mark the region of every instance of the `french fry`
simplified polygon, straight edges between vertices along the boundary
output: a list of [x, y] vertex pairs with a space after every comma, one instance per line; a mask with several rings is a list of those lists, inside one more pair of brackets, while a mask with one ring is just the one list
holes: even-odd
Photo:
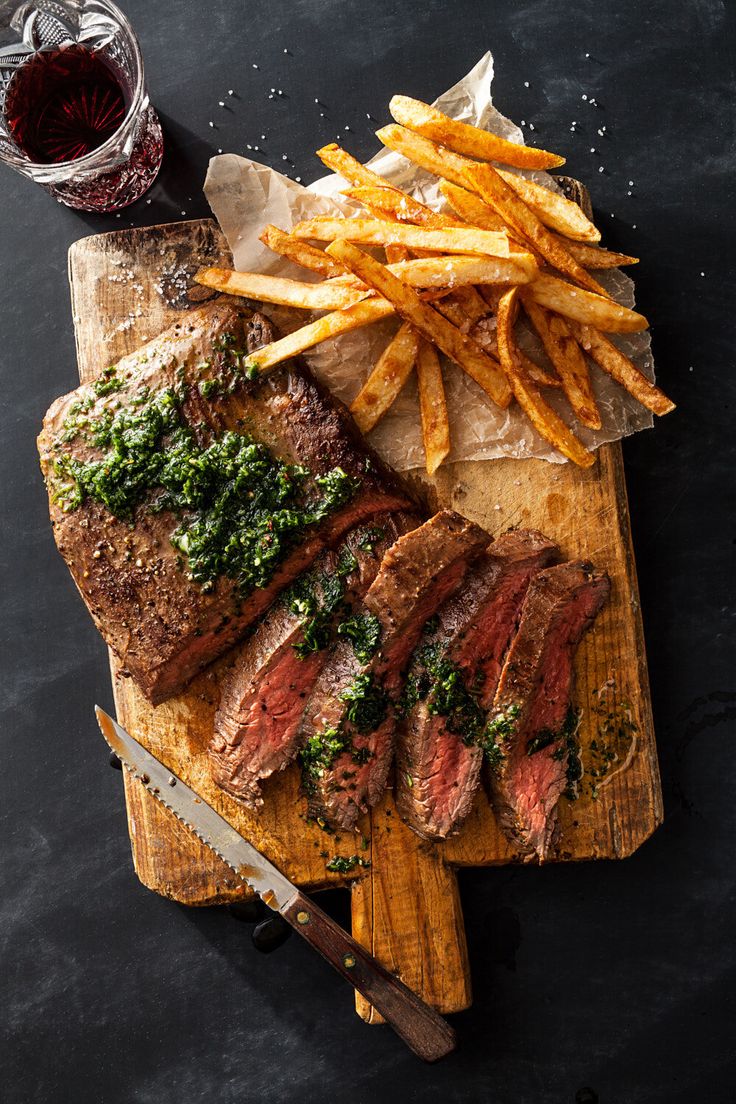
[[660, 416], [668, 413], [675, 408], [675, 404], [637, 368], [629, 358], [601, 333], [590, 325], [570, 322], [569, 325], [584, 351], [612, 378], [622, 386], [645, 407]]
[[[404, 282], [418, 288], [451, 288], [455, 291], [472, 284], [505, 284], [528, 283], [538, 275], [538, 269], [530, 254], [514, 254], [512, 259], [455, 254], [425, 258], [417, 258], [390, 264], [389, 270]], [[352, 273], [329, 281], [330, 286], [360, 288], [364, 286]]]
[[508, 223], [514, 236], [521, 235], [522, 241], [528, 241], [544, 258], [548, 263], [593, 292], [605, 296], [605, 291], [570, 255], [563, 246], [490, 164], [482, 164], [456, 154], [413, 132], [394, 124], [383, 128], [376, 135], [383, 144], [408, 158], [429, 171], [447, 179], [461, 187], [475, 191]]
[[342, 311], [336, 311], [325, 315], [313, 322], [258, 350], [248, 357], [247, 366], [258, 371], [264, 371], [328, 339], [388, 317], [394, 313], [394, 305], [382, 298], [373, 298], [358, 303], [354, 306]]
[[511, 391], [497, 364], [483, 352], [477, 344], [429, 306], [420, 300], [415, 290], [398, 279], [381, 264], [349, 242], [338, 240], [328, 245], [328, 252], [394, 305], [397, 313], [406, 321], [410, 321], [423, 336], [433, 342], [475, 380], [500, 407], [505, 408], [511, 400]]
[[354, 305], [367, 295], [369, 291], [347, 286], [336, 286], [331, 282], [310, 284], [288, 279], [260, 274], [238, 272], [220, 268], [211, 267], [198, 270], [194, 278], [197, 283], [228, 294], [244, 296], [261, 301], [288, 306], [320, 310], [338, 310]]
[[[343, 194], [357, 201], [367, 208], [395, 221], [437, 228], [455, 227], [462, 228], [465, 224], [462, 220], [446, 214], [437, 212], [408, 195], [389, 187], [370, 187], [364, 186], [346, 190]], [[492, 229], [505, 230], [500, 219], [498, 225]]]
[[269, 224], [265, 228], [259, 239], [264, 244], [274, 252], [286, 257], [293, 262], [318, 273], [327, 278], [337, 276], [343, 271], [340, 266], [320, 249], [298, 239], [274, 226]]
[[450, 451], [450, 430], [441, 365], [434, 345], [421, 338], [416, 363], [421, 420], [427, 473], [432, 476]]
[[391, 187], [390, 183], [376, 173], [369, 169], [346, 151], [333, 142], [316, 151], [316, 156], [322, 161], [325, 166], [354, 186], [383, 187]]
[[410, 252], [406, 246], [394, 243], [386, 245], [385, 249], [386, 259], [389, 264], [402, 262], [411, 258]]
[[453, 293], [459, 305], [472, 324], [474, 324], [489, 313], [488, 305], [474, 286], [461, 286], [455, 288]]
[[416, 361], [419, 339], [417, 332], [409, 323], [403, 323], [379, 359], [375, 367], [354, 400], [350, 408], [357, 425], [364, 434], [370, 431], [384, 415], [396, 399], [409, 376]]
[[528, 317], [541, 340], [547, 354], [558, 374], [563, 388], [574, 414], [582, 424], [592, 429], [600, 429], [602, 422], [592, 389], [587, 363], [575, 338], [572, 334], [567, 323], [561, 316], [549, 313], [531, 298], [522, 296], [521, 300]]
[[642, 315], [610, 299], [604, 298], [570, 284], [553, 276], [542, 273], [534, 281], [530, 288], [530, 294], [534, 301], [547, 308], [566, 317], [582, 323], [589, 323], [596, 328], [608, 332], [636, 332], [648, 328], [647, 319]]
[[594, 457], [543, 399], [533, 382], [528, 379], [519, 363], [513, 330], [517, 305], [517, 288], [512, 288], [503, 295], [500, 302], [497, 320], [498, 344], [500, 360], [517, 401], [539, 433], [566, 457], [581, 467], [590, 467], [595, 461]]
[[602, 247], [578, 241], [559, 238], [561, 242], [575, 260], [587, 269], [600, 270], [622, 267], [639, 263], [639, 258], [632, 256], [610, 251]]
[[461, 229], [456, 227], [433, 229], [378, 220], [317, 217], [296, 224], [292, 229], [292, 234], [301, 239], [311, 239], [330, 241], [341, 239], [374, 245], [400, 244], [408, 247], [444, 252], [487, 255], [505, 257], [509, 256], [508, 239], [504, 232], [490, 232], [467, 227]]
[[[442, 181], [439, 189], [452, 208], [461, 219], [482, 229], [499, 230], [505, 225], [497, 213], [476, 194], [447, 181]], [[552, 234], [577, 262], [589, 269], [604, 269], [620, 267], [638, 263], [638, 258], [610, 251], [598, 246], [579, 241], [575, 241]]]
[[[470, 331], [470, 337], [477, 342], [482, 349], [491, 355], [494, 360], [498, 360], [499, 348], [495, 318], [483, 318]], [[547, 372], [521, 349], [516, 347], [521, 366], [529, 377], [535, 383], [540, 384], [541, 388], [563, 388], [557, 377]], [[503, 288], [494, 288], [499, 294], [493, 309], [493, 315], [497, 314], [499, 301], [503, 293]], [[443, 312], [447, 299], [443, 299], [437, 305], [437, 309]], [[491, 320], [493, 324], [492, 328], [488, 324]]]
[[389, 111], [396, 122], [433, 140], [450, 149], [476, 159], [500, 162], [520, 168], [533, 169], [547, 169], [562, 166], [566, 160], [555, 154], [513, 143], [477, 127], [451, 119], [439, 110], [420, 101], [396, 94], [389, 102]]
[[545, 225], [571, 239], [592, 242], [599, 242], [601, 236], [600, 232], [588, 219], [578, 205], [560, 194], [518, 175], [499, 169], [498, 174], [522, 199]]

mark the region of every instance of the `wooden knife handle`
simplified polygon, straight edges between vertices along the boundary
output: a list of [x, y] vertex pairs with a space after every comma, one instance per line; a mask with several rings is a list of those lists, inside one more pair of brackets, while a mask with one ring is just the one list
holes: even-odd
[[426, 1061], [433, 1062], [455, 1050], [456, 1042], [454, 1030], [437, 1012], [421, 1000], [417, 995], [386, 969], [310, 899], [299, 892], [282, 910], [283, 917], [348, 981], [374, 1006], [413, 1052]]

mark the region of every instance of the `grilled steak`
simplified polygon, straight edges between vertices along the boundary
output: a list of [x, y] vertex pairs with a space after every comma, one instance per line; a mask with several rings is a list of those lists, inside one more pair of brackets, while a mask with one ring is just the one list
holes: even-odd
[[311, 808], [342, 829], [352, 827], [360, 813], [376, 803], [384, 790], [392, 753], [395, 719], [394, 706], [402, 685], [404, 668], [427, 619], [461, 583], [471, 563], [491, 540], [483, 530], [450, 511], [442, 511], [420, 527], [400, 538], [387, 553], [363, 603], [362, 633], [358, 622], [353, 642], [340, 641], [321, 671], [305, 714], [302, 730], [305, 741], [302, 756], [306, 786], [310, 794]]
[[46, 416], [39, 446], [57, 544], [102, 635], [154, 704], [179, 691], [196, 672], [229, 648], [281, 590], [348, 529], [381, 512], [411, 508], [411, 499], [398, 480], [364, 444], [345, 408], [330, 398], [303, 369], [290, 362], [250, 381], [246, 355], [272, 336], [270, 324], [235, 300], [222, 298], [191, 312], [186, 319], [106, 371], [94, 382], [56, 401]]
[[530, 853], [536, 853], [542, 861], [550, 852], [555, 828], [557, 802], [574, 774], [578, 756], [573, 746], [576, 718], [570, 704], [573, 675], [573, 662], [578, 643], [608, 597], [611, 586], [607, 575], [595, 572], [589, 563], [571, 562], [543, 570], [532, 580], [525, 599], [518, 631], [506, 658], [493, 704], [488, 731], [492, 765], [491, 784], [494, 804], [505, 829]]
[[557, 546], [537, 531], [508, 532], [498, 538], [465, 579], [463, 587], [440, 608], [437, 622], [425, 633], [413, 657], [405, 688], [406, 717], [397, 734], [396, 798], [399, 811], [411, 828], [426, 839], [443, 839], [456, 830], [469, 811], [479, 781], [483, 752], [479, 742], [485, 725], [485, 712], [493, 701], [504, 656], [517, 623], [531, 577], [554, 558]]
[[374, 523], [351, 530], [338, 550], [321, 553], [312, 569], [293, 584], [269, 610], [255, 631], [236, 651], [233, 665], [222, 686], [221, 698], [209, 751], [214, 778], [222, 788], [249, 806], [261, 805], [260, 782], [284, 767], [296, 756], [300, 721], [315, 682], [324, 663], [337, 619], [349, 613], [351, 605], [362, 597], [376, 576], [382, 557], [399, 536], [415, 527], [419, 520], [410, 514], [377, 516]]

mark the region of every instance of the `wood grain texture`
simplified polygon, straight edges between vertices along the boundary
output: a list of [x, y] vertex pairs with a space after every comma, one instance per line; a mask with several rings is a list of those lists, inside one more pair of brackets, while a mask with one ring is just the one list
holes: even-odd
[[[620, 445], [600, 448], [597, 465], [587, 471], [537, 460], [466, 462], [443, 466], [432, 480], [416, 475], [432, 507], [450, 506], [497, 534], [512, 525], [537, 527], [558, 541], [568, 557], [588, 557], [612, 576], [612, 598], [577, 653], [575, 702], [584, 710], [580, 734], [584, 766], [593, 765], [591, 742], [599, 738], [603, 715], [597, 711], [597, 690], [607, 687], [606, 708], [616, 715], [626, 706], [636, 726], [635, 745], [625, 768], [607, 778], [595, 797], [587, 780], [577, 802], [561, 801], [558, 859], [622, 858], [634, 851], [662, 821], [662, 806], [634, 560]], [[353, 880], [353, 928], [356, 938], [427, 1001], [445, 1013], [462, 1009], [470, 1003], [470, 982], [463, 926], [454, 868], [522, 861], [498, 828], [485, 793], [480, 792], [462, 832], [439, 846], [418, 839], [399, 820], [390, 793], [358, 828], [367, 838], [371, 866]], [[85, 381], [177, 320], [188, 307], [191, 275], [201, 264], [229, 264], [226, 245], [213, 222], [202, 220], [84, 238], [70, 249], [69, 270], [80, 376]], [[257, 815], [243, 809], [210, 781], [206, 755], [222, 674], [232, 659], [226, 656], [192, 683], [186, 693], [154, 709], [112, 663], [116, 706], [121, 723], [197, 790], [296, 883], [309, 889], [345, 884], [345, 876], [326, 872], [324, 853], [350, 855], [359, 845], [354, 837], [329, 836], [307, 822], [294, 767], [267, 782], [265, 808]], [[252, 892], [126, 773], [125, 787], [134, 866], [144, 886], [189, 906], [216, 904], [248, 897]], [[358, 1012], [373, 1023], [380, 1019], [359, 996]]]

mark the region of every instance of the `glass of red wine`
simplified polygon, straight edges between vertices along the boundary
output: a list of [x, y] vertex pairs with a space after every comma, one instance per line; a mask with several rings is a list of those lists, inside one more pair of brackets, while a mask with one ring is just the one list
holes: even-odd
[[125, 15], [110, 0], [38, 0], [19, 4], [17, 0], [0, 0], [0, 160], [43, 186], [61, 202], [73, 208], [97, 212], [115, 211], [132, 203], [143, 195], [155, 180], [164, 154], [160, 122], [148, 99], [140, 48]]

